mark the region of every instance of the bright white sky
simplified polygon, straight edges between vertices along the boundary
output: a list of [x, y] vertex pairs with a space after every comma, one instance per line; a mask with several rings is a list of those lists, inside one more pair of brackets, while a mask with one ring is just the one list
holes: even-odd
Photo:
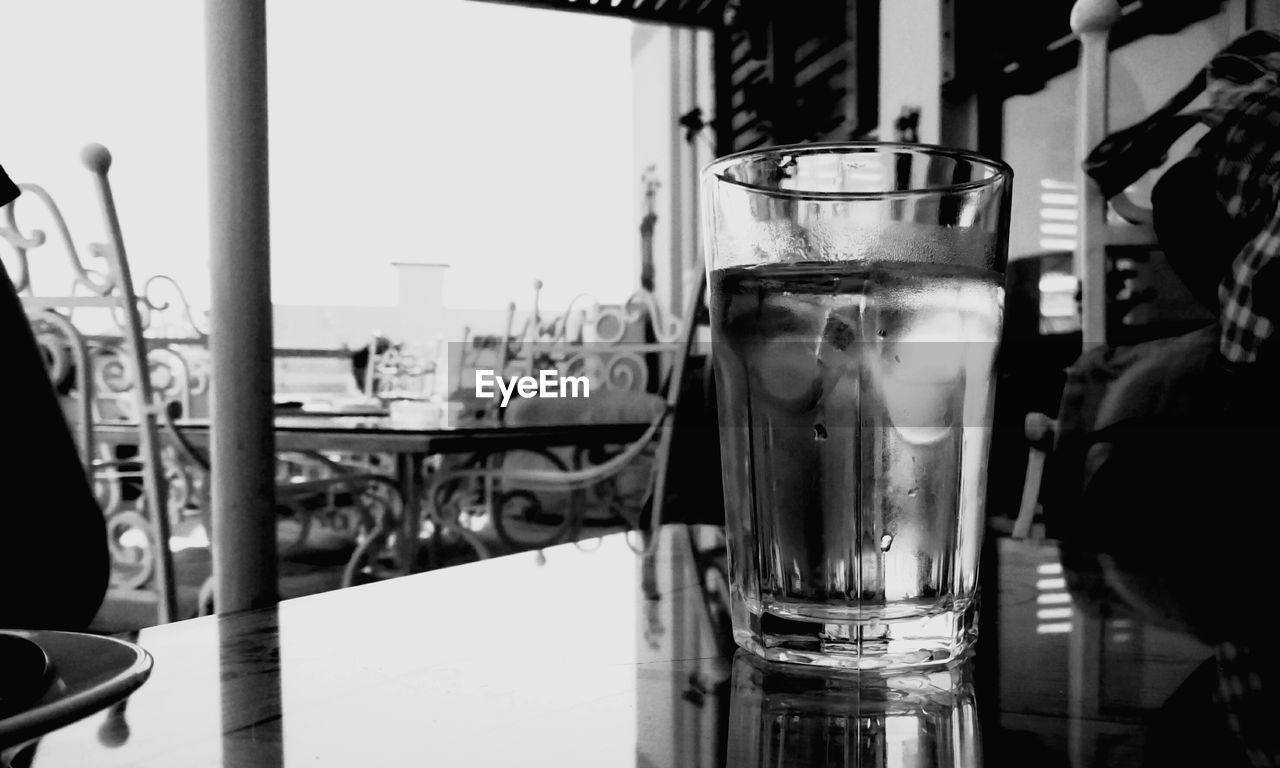
[[[633, 203], [629, 22], [460, 0], [272, 0], [268, 6], [273, 298], [280, 304], [387, 305], [396, 303], [393, 260], [451, 263], [445, 291], [451, 308], [500, 308], [513, 298], [527, 302], [534, 277], [544, 279], [552, 304], [585, 290], [604, 297], [625, 295], [635, 283], [638, 217]], [[101, 237], [89, 177], [78, 161], [79, 148], [92, 140], [106, 144], [116, 157], [111, 176], [137, 281], [161, 271], [177, 278], [200, 305], [207, 303], [208, 245], [203, 4], [192, 0], [0, 0], [0, 70], [6, 101], [0, 127], [0, 161], [17, 180], [39, 181], [64, 203], [77, 240]]]

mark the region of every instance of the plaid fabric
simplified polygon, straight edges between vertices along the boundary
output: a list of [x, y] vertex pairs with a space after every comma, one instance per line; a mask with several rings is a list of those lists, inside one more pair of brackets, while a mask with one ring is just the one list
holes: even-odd
[[[1280, 34], [1257, 30], [1239, 38], [1212, 59], [1208, 66], [1167, 104], [1144, 121], [1109, 136], [1085, 158], [1085, 169], [1109, 198], [1163, 162], [1171, 145], [1195, 124], [1207, 124], [1211, 129], [1192, 151], [1191, 156], [1212, 158], [1215, 165], [1216, 198], [1232, 221], [1258, 233], [1236, 256], [1219, 287], [1221, 331], [1220, 353], [1232, 363], [1253, 363], [1274, 331], [1280, 306], [1274, 284], [1280, 277], [1271, 263], [1280, 252]], [[1183, 111], [1202, 92], [1208, 93], [1209, 105], [1201, 110]]]
[[1277, 310], [1274, 267], [1269, 266], [1280, 251], [1280, 147], [1280, 90], [1275, 73], [1271, 73], [1267, 89], [1245, 93], [1238, 103], [1221, 117], [1220, 132], [1214, 134], [1215, 141], [1206, 146], [1202, 143], [1196, 150], [1213, 153], [1217, 160], [1218, 195], [1228, 215], [1235, 221], [1245, 221], [1259, 233], [1239, 252], [1219, 289], [1222, 326], [1221, 351], [1228, 361], [1246, 363], [1255, 361], [1263, 345], [1274, 331], [1274, 319], [1265, 315]]
[[1229, 727], [1239, 740], [1250, 764], [1259, 767], [1280, 765], [1280, 744], [1275, 727], [1280, 720], [1280, 710], [1264, 685], [1268, 669], [1275, 666], [1274, 660], [1269, 660], [1270, 652], [1255, 653], [1248, 644], [1227, 642], [1216, 646], [1215, 651], [1219, 682], [1216, 698], [1218, 705], [1223, 709]]

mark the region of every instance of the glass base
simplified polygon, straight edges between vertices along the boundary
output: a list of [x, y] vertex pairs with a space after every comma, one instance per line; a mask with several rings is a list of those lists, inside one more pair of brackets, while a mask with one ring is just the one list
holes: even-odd
[[912, 618], [874, 619], [847, 621], [818, 621], [779, 616], [766, 608], [757, 613], [750, 611], [735, 616], [734, 637], [739, 646], [767, 660], [856, 670], [914, 668], [945, 664], [955, 659], [972, 647], [977, 635], [977, 601], [956, 601], [951, 608]]

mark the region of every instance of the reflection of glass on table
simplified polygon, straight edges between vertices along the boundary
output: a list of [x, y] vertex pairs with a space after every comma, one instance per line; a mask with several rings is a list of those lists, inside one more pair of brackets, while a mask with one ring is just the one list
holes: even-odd
[[853, 674], [766, 662], [740, 650], [734, 659], [727, 764], [739, 768], [776, 768], [823, 765], [869, 768], [974, 768], [983, 765], [971, 661], [941, 669], [880, 674], [869, 671]]

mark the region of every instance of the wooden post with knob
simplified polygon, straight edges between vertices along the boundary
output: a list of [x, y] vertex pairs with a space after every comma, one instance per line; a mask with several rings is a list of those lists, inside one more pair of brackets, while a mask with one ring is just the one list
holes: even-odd
[[1106, 136], [1108, 128], [1108, 39], [1111, 28], [1122, 15], [1117, 0], [1078, 0], [1071, 10], [1070, 25], [1080, 41], [1080, 59], [1078, 72], [1075, 186], [1077, 191], [1077, 243], [1074, 256], [1074, 271], [1080, 282], [1082, 335], [1085, 350], [1106, 343], [1106, 202], [1098, 186], [1085, 174], [1082, 164], [1085, 157]]
[[[1108, 128], [1108, 40], [1110, 29], [1122, 16], [1117, 0], [1077, 0], [1071, 11], [1070, 26], [1081, 42], [1078, 72], [1075, 182], [1078, 198], [1078, 228], [1074, 262], [1075, 272], [1080, 282], [1083, 350], [1106, 344], [1106, 201], [1096, 183], [1085, 174], [1082, 164], [1086, 156], [1106, 136]], [[1102, 624], [1076, 611], [1072, 614], [1068, 645], [1068, 707], [1071, 717], [1068, 732], [1068, 751], [1072, 765], [1084, 764], [1090, 747], [1088, 736], [1081, 724], [1096, 716], [1099, 705], [1098, 676], [1101, 672]]]

